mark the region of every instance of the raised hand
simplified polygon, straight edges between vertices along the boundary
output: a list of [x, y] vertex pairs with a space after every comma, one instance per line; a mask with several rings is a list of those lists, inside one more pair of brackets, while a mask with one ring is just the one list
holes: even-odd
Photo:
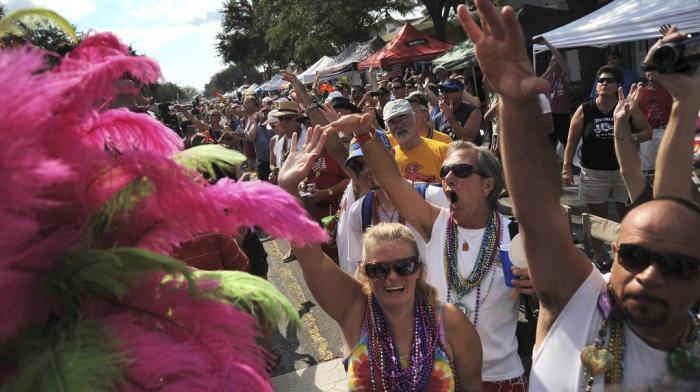
[[297, 143], [298, 137], [296, 132], [293, 134], [289, 154], [278, 174], [278, 180], [280, 187], [293, 194], [297, 194], [298, 185], [308, 174], [313, 164], [323, 151], [327, 135], [324, 132], [324, 128], [320, 126], [316, 126], [308, 129], [306, 139], [302, 150], [297, 150]]
[[324, 116], [325, 116], [329, 123], [331, 123], [337, 120], [341, 117], [339, 113], [335, 110], [330, 102], [326, 102], [323, 106], [324, 110], [322, 111]]
[[[655, 76], [657, 81], [677, 100], [687, 100], [694, 103], [700, 103], [700, 72], [695, 71], [690, 73], [657, 73]], [[679, 32], [676, 26], [670, 26], [662, 38], [657, 41], [650, 49], [644, 61], [645, 64], [651, 64], [654, 53], [660, 46], [666, 43], [683, 40], [687, 36]]]
[[659, 32], [664, 36], [668, 34], [673, 26], [669, 24], [664, 24], [659, 27]]
[[496, 92], [506, 99], [519, 100], [528, 99], [540, 93], [546, 93], [549, 89], [549, 83], [535, 75], [529, 60], [526, 54], [523, 33], [512, 8], [508, 6], [504, 7], [501, 14], [488, 0], [475, 0], [480, 16], [483, 30], [473, 20], [464, 5], [458, 6], [458, 14], [464, 30], [475, 45], [477, 59], [488, 82]]
[[356, 135], [365, 134], [372, 130], [372, 120], [374, 117], [371, 111], [363, 114], [350, 114], [342, 117], [328, 125], [327, 132], [352, 132]]
[[615, 122], [622, 121], [629, 121], [630, 115], [631, 117], [632, 110], [636, 105], [639, 89], [639, 85], [635, 83], [631, 85], [629, 96], [625, 99], [623, 88], [621, 87], [618, 88], [618, 102], [613, 112], [613, 117]]

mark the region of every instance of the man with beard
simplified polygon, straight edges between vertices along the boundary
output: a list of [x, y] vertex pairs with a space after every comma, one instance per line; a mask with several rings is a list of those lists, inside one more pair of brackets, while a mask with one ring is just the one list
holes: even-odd
[[[689, 310], [700, 298], [700, 243], [696, 240], [700, 227], [700, 209], [692, 201], [686, 175], [693, 157], [691, 147], [687, 142], [674, 145], [663, 139], [659, 154], [670, 154], [658, 162], [658, 170], [669, 171], [656, 175], [654, 187], [655, 200], [643, 204], [629, 212], [622, 222], [617, 242], [613, 243], [614, 261], [608, 282], [592, 265], [590, 260], [573, 245], [567, 222], [559, 204], [561, 186], [557, 180], [555, 160], [545, 134], [536, 130], [541, 121], [537, 109], [537, 94], [548, 90], [548, 83], [535, 76], [525, 50], [523, 34], [512, 9], [506, 6], [500, 14], [487, 0], [477, 0], [482, 31], [462, 5], [458, 11], [465, 30], [476, 47], [481, 68], [492, 86], [501, 95], [502, 153], [514, 210], [521, 227], [527, 260], [540, 301], [540, 315], [530, 385], [532, 391], [619, 390], [698, 390], [700, 382], [700, 345], [697, 314]], [[667, 133], [682, 132], [682, 127], [691, 126], [700, 102], [700, 81], [696, 73], [665, 75], [670, 90], [686, 97], [674, 101]], [[682, 40], [684, 36], [674, 30], [659, 42]], [[651, 49], [646, 61], [651, 59], [658, 44]]]
[[[527, 277], [527, 271], [513, 268], [512, 273], [521, 277], [507, 282], [503, 272], [498, 249], [506, 249], [510, 245], [509, 220], [496, 211], [497, 202], [504, 184], [500, 163], [489, 150], [464, 141], [452, 142], [439, 173], [444, 191], [450, 201], [448, 209], [440, 208], [429, 203], [403, 178], [391, 156], [373, 134], [370, 114], [346, 116], [331, 124], [330, 131], [353, 130], [364, 154], [365, 162], [403, 219], [415, 229], [426, 244], [427, 282], [437, 289], [438, 299], [444, 303], [453, 303], [465, 312], [478, 331], [483, 347], [483, 368], [484, 391], [525, 391], [527, 382], [518, 352], [518, 344], [515, 333], [518, 319], [518, 297], [512, 295], [513, 287], [523, 294], [532, 294], [531, 284]], [[398, 142], [402, 142], [404, 125], [391, 129]], [[391, 101], [386, 107], [392, 110]]]
[[445, 157], [447, 149], [447, 144], [420, 136], [416, 123], [416, 115], [412, 108], [411, 103], [404, 99], [399, 99], [388, 102], [384, 108], [383, 115], [387, 127], [397, 144], [394, 148], [396, 162], [403, 177], [411, 181], [419, 181], [429, 183], [438, 181], [441, 165]]

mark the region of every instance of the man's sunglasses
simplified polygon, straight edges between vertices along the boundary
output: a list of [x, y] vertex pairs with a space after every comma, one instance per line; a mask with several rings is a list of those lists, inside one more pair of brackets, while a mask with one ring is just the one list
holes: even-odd
[[458, 164], [442, 166], [440, 170], [440, 176], [444, 179], [451, 171], [456, 176], [461, 179], [465, 179], [469, 177], [474, 173], [479, 174], [477, 170], [471, 165], [464, 163], [458, 163]]
[[349, 161], [347, 165], [353, 172], [358, 173], [362, 172], [364, 168], [364, 160], [358, 159], [353, 159]]
[[654, 263], [662, 274], [668, 277], [678, 280], [694, 280], [700, 273], [700, 259], [690, 256], [678, 253], [661, 253], [650, 250], [642, 246], [634, 244], [620, 244], [618, 248], [618, 261], [622, 267], [631, 272], [637, 273], [646, 269], [650, 264]]
[[417, 271], [419, 265], [417, 256], [413, 256], [411, 257], [387, 263], [368, 263], [364, 264], [365, 275], [371, 279], [385, 279], [389, 274], [392, 269], [400, 276], [406, 277], [412, 275]]
[[617, 80], [614, 78], [598, 78], [597, 81], [598, 83], [602, 84], [607, 82], [609, 84], [613, 83], [617, 83]]

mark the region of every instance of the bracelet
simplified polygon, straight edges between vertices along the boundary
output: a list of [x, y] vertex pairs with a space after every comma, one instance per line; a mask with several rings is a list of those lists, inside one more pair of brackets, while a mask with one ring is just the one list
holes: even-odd
[[313, 103], [311, 103], [307, 106], [307, 110], [316, 109], [314, 108], [321, 109], [322, 109], [322, 105], [318, 102], [314, 101], [311, 102]]
[[564, 163], [563, 166], [563, 168], [569, 168], [571, 167], [571, 163]]
[[355, 139], [357, 143], [362, 145], [367, 143], [372, 139], [374, 135], [374, 131], [372, 129], [372, 131], [362, 134], [359, 135], [355, 133], [354, 134]]

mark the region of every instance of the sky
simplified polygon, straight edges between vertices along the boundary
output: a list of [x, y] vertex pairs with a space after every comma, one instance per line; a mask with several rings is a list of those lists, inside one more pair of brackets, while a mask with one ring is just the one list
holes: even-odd
[[157, 60], [160, 65], [164, 80], [174, 82], [182, 86], [192, 86], [201, 91], [212, 75], [226, 67], [215, 50], [216, 35], [220, 28], [221, 18], [220, 11], [224, 0], [25, 0], [3, 0], [7, 12], [26, 7], [44, 7], [57, 12], [82, 31], [94, 30], [99, 31], [111, 31], [117, 34], [126, 45], [131, 44], [138, 54], [144, 54]]

